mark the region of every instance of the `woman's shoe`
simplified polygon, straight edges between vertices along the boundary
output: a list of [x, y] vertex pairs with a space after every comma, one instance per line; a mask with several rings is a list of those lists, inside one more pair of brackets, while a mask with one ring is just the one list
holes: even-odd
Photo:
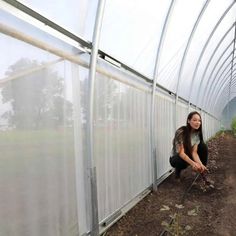
[[175, 177], [176, 179], [180, 179], [181, 169], [179, 169], [175, 168], [175, 173], [174, 171]]

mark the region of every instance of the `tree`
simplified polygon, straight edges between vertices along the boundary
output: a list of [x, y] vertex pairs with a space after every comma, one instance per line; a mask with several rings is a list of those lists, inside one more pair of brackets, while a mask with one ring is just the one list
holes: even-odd
[[[71, 122], [72, 112], [72, 106], [71, 102], [65, 99], [63, 95], [64, 87], [64, 81], [57, 73], [46, 67], [43, 67], [36, 71], [30, 73], [30, 69], [36, 68], [44, 64], [24, 58], [19, 60], [14, 64], [9, 67], [6, 73], [7, 76], [20, 75], [6, 83], [2, 89], [2, 103], [9, 103], [12, 108], [3, 114], [3, 118], [7, 119], [9, 126], [24, 129], [32, 129], [45, 128], [55, 126], [57, 127], [66, 123]], [[19, 74], [24, 71], [29, 71], [22, 76]]]
[[236, 118], [235, 116], [232, 120], [231, 127], [234, 134], [236, 134]]
[[[115, 119], [113, 112], [115, 108], [116, 103], [118, 102], [117, 97], [119, 96], [118, 85], [116, 81], [109, 79], [106, 78], [98, 74], [96, 74], [95, 86], [94, 103], [94, 116], [96, 117], [96, 121], [98, 122], [102, 122], [102, 123], [106, 120], [110, 120]], [[88, 111], [89, 89], [89, 80], [90, 79], [86, 78], [85, 79], [81, 81], [81, 108], [82, 112], [83, 120], [87, 120]]]

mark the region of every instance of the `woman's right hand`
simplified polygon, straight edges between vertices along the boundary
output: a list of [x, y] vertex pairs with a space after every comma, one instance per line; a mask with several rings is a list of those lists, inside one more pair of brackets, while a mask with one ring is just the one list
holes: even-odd
[[202, 168], [200, 164], [196, 162], [193, 162], [192, 165], [192, 169], [197, 172], [201, 172]]
[[203, 173], [208, 171], [207, 167], [201, 163], [200, 166], [201, 166], [201, 170], [200, 173]]

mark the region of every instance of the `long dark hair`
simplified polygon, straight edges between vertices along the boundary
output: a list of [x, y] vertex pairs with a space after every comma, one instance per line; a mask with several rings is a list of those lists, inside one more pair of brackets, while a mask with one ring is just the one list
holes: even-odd
[[196, 131], [199, 135], [200, 141], [201, 142], [203, 141], [202, 124], [202, 120], [201, 115], [196, 111], [192, 111], [194, 112], [189, 113], [188, 118], [187, 116], [186, 126], [182, 127], [184, 128], [184, 141], [183, 146], [184, 144], [185, 153], [191, 157], [192, 155], [192, 149], [190, 133], [191, 133], [191, 129], [192, 129], [188, 121], [192, 119], [192, 117], [196, 114], [200, 117], [201, 121], [201, 125], [200, 126]]

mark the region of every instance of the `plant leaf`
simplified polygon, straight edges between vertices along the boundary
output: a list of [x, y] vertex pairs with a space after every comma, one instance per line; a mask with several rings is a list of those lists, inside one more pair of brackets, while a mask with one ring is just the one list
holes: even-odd
[[188, 225], [186, 225], [185, 227], [185, 231], [186, 230], [188, 231], [192, 229], [192, 227]]
[[166, 205], [162, 205], [162, 209], [161, 207], [160, 211], [169, 211], [170, 209], [170, 207]]
[[166, 221], [162, 221], [161, 224], [163, 226], [168, 227], [169, 225]]
[[178, 205], [180, 204], [175, 204], [175, 207], [179, 209], [183, 209], [184, 207], [182, 204]]
[[169, 215], [171, 219], [175, 219], [177, 216], [176, 212], [173, 216], [173, 214]]
[[196, 216], [197, 214], [196, 209], [193, 209], [187, 212], [189, 213], [186, 213], [190, 216]]

